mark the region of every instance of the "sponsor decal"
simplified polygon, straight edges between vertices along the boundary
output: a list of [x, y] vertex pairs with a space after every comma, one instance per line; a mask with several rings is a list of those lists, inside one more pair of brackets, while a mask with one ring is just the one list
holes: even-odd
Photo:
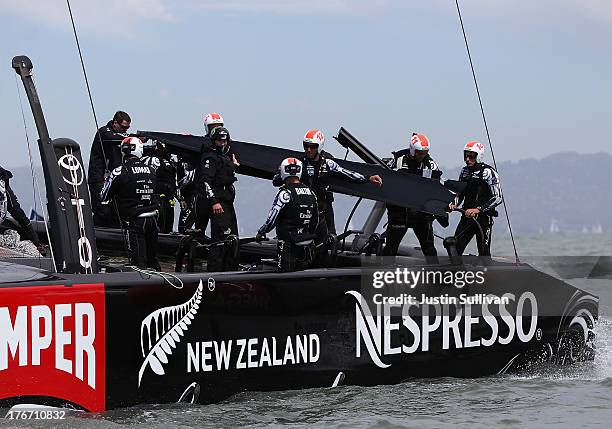
[[[380, 368], [387, 368], [391, 365], [385, 362], [385, 357], [400, 354], [410, 354], [421, 351], [429, 351], [431, 342], [430, 336], [441, 339], [441, 349], [450, 349], [452, 344], [454, 348], [487, 347], [497, 344], [507, 345], [516, 338], [522, 342], [529, 342], [536, 333], [538, 317], [538, 307], [535, 295], [530, 292], [524, 292], [517, 298], [514, 294], [508, 293], [504, 294], [499, 301], [478, 300], [479, 304], [469, 303], [462, 305], [443, 303], [431, 303], [415, 304], [410, 302], [399, 304], [377, 304], [375, 317], [366, 300], [359, 292], [347, 290], [346, 294], [353, 296], [356, 301], [355, 311], [356, 317], [356, 358], [361, 357], [363, 343], [372, 361]], [[393, 322], [390, 315], [392, 306], [395, 310], [401, 309], [401, 322]], [[509, 301], [516, 302], [516, 310], [514, 315], [509, 312], [506, 306]], [[421, 311], [418, 317], [410, 313], [410, 307], [418, 307]], [[496, 302], [493, 313], [489, 306]], [[403, 332], [407, 331], [408, 335], [400, 335], [400, 327]], [[472, 331], [480, 332], [480, 337], [475, 336]], [[448, 311], [451, 305], [455, 308], [455, 312]], [[529, 322], [525, 325], [523, 318], [527, 318]], [[487, 326], [486, 330], [478, 329], [483, 326]]]
[[[57, 162], [61, 172], [64, 181], [75, 189], [71, 198], [71, 204], [75, 207], [77, 219], [82, 220], [84, 216], [83, 209], [85, 202], [82, 198], [78, 198], [78, 188], [83, 183], [84, 175], [83, 169], [78, 157], [67, 153], [59, 158]], [[93, 255], [91, 245], [87, 236], [81, 230], [81, 235], [77, 241], [77, 245], [79, 253], [79, 264], [84, 268], [86, 273], [92, 268], [92, 259]]]
[[84, 175], [82, 166], [77, 157], [71, 154], [67, 154], [60, 157], [57, 161], [62, 173], [63, 179], [66, 183], [73, 186], [78, 186], [82, 184], [84, 179]]
[[60, 285], [11, 288], [0, 288], [0, 386], [0, 399], [24, 396], [44, 396], [58, 398], [73, 402], [92, 412], [105, 410], [105, 305], [103, 284], [82, 284], [69, 287]]
[[281, 337], [257, 338], [245, 338], [232, 340], [212, 341], [206, 341], [187, 344], [187, 372], [204, 372], [277, 366], [295, 365], [306, 363], [316, 363], [320, 355], [320, 340], [317, 334]]
[[186, 302], [178, 305], [161, 308], [148, 315], [141, 323], [141, 347], [144, 360], [140, 368], [138, 377], [139, 388], [145, 371], [148, 367], [157, 375], [165, 375], [164, 365], [168, 363], [174, 351], [191, 324], [199, 308], [203, 292], [203, 285], [201, 280], [193, 296]]
[[[315, 334], [300, 334], [289, 336], [273, 336], [262, 338], [243, 338], [223, 340], [199, 341], [186, 343], [183, 347], [187, 358], [186, 373], [194, 373], [304, 364], [315, 363], [319, 360], [321, 347], [319, 335]], [[201, 279], [198, 286], [192, 297], [184, 303], [159, 309], [148, 315], [141, 323], [141, 347], [144, 360], [138, 375], [138, 385], [140, 386], [145, 372], [149, 369], [157, 375], [165, 375], [166, 371], [164, 367], [168, 364], [196, 317], [202, 300], [204, 283]], [[208, 278], [208, 289], [214, 292], [215, 286], [214, 279]]]

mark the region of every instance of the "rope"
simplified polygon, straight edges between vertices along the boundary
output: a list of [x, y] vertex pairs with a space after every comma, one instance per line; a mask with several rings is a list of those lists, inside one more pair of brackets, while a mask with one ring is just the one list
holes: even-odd
[[[181, 279], [175, 275], [170, 273], [159, 271], [138, 268], [137, 266], [128, 265], [127, 267], [141, 274], [149, 276], [149, 278], [153, 276], [157, 276], [161, 277], [164, 281], [173, 287], [177, 289], [182, 289], [184, 285]], [[174, 279], [174, 280], [178, 281], [179, 285], [175, 285], [170, 279]]]
[[[95, 124], [96, 130], [100, 129], [95, 110], [92, 96], [85, 67], [81, 49], [71, 8], [69, 0], [67, 0], [67, 4], [69, 12], [73, 30], [81, 64], [85, 82], [93, 115]], [[102, 151], [103, 157], [104, 157], [105, 165], [108, 166], [108, 160], [106, 156], [100, 133], [97, 133]]]
[[50, 236], [47, 219], [47, 214], [42, 199], [38, 181], [34, 166], [29, 137], [22, 100], [21, 94], [19, 90], [19, 84], [17, 79], [17, 75], [15, 75], [15, 79], [19, 101], [21, 114], [22, 118], [27, 145], [30, 166], [32, 177], [34, 202], [36, 211], [36, 193], [38, 195], [42, 210], [44, 223], [52, 261], [53, 267], [56, 267], [56, 263]]
[[[70, 4], [70, 0], [66, 0], [74, 34], [83, 74], [87, 90], [96, 129], [96, 135], [98, 138], [105, 164], [105, 170], [108, 171], [108, 159], [106, 155], [101, 135], [98, 131], [100, 128], [96, 113], [88, 79], [85, 67], [82, 53], [74, 19]], [[120, 216], [117, 204], [115, 199], [113, 199], [113, 206], [121, 227], [123, 223]], [[127, 251], [129, 244], [124, 241], [124, 246]], [[90, 196], [90, 202], [91, 200], [91, 194]]]
[[[459, 0], [455, 0], [456, 6], [461, 27], [465, 44], [470, 66], [477, 95], [481, 112], [489, 146], [491, 150], [491, 154], [495, 169], [498, 170], [494, 154], [493, 147], [487, 123], [479, 88], [471, 55], [464, 25], [459, 4]], [[514, 251], [516, 263], [520, 263], [518, 254], [513, 234], [506, 203], [500, 183], [500, 188], [502, 196], [502, 201]]]

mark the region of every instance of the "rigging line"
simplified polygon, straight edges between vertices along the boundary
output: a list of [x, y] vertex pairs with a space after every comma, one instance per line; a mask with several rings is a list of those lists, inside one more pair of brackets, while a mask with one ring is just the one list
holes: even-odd
[[56, 267], [55, 258], [49, 230], [47, 219], [48, 220], [47, 214], [44, 206], [36, 173], [34, 169], [31, 148], [23, 106], [22, 99], [16, 74], [15, 79], [18, 96], [20, 105], [20, 109], [27, 143], [28, 153], [32, 177], [35, 208], [36, 206], [36, 193], [38, 195], [41, 206], [46, 233], [53, 267]]
[[[92, 111], [96, 129], [96, 135], [98, 138], [106, 169], [108, 172], [108, 165], [109, 161], [106, 155], [102, 139], [101, 134], [98, 130], [100, 129], [96, 113], [88, 79], [85, 67], [81, 49], [79, 40], [73, 15], [70, 4], [70, 0], [66, 0], [77, 47], [82, 68], [84, 78]], [[120, 216], [117, 204], [115, 199], [113, 199], [113, 205], [120, 225], [123, 223]], [[124, 247], [127, 249], [130, 245], [124, 241]], [[91, 194], [90, 196], [90, 202], [91, 200]]]
[[[459, 5], [459, 0], [455, 0], [456, 6], [464, 40], [469, 61], [473, 79], [481, 112], [489, 146], [491, 150], [491, 154], [495, 169], [497, 170], [497, 166], [494, 154], [493, 147], [487, 123], [482, 101], [477, 80], [466, 33]], [[516, 263], [520, 263], [520, 262], [510, 221], [505, 199], [503, 196], [503, 191], [500, 182], [500, 188], [504, 210], [514, 251]]]
[[[96, 130], [100, 129], [94, 106], [93, 100], [87, 75], [80, 45], [73, 16], [69, 0], [67, 0], [67, 4], [74, 34], [77, 47], [84, 77], [91, 107], [94, 119]], [[106, 156], [100, 133], [97, 133], [102, 151], [105, 163], [108, 168], [108, 160]]]

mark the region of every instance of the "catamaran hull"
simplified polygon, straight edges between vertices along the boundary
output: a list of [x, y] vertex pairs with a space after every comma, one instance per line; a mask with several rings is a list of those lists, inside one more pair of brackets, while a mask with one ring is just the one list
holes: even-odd
[[333, 386], [338, 384], [373, 385], [396, 383], [412, 378], [451, 376], [476, 377], [525, 369], [535, 363], [552, 360], [560, 363], [592, 358], [593, 326], [597, 318], [598, 298], [526, 266], [489, 266], [486, 286], [419, 286], [408, 292], [416, 297], [469, 296], [482, 300], [488, 295], [508, 298], [508, 303], [375, 305], [370, 288], [363, 286], [361, 269], [314, 270], [298, 273], [264, 273], [182, 274], [183, 288], [179, 290], [164, 280], [135, 273], [89, 276], [85, 285], [77, 275], [60, 282], [41, 282], [0, 286], [0, 385], [0, 406], [24, 403], [59, 405], [69, 404], [95, 412], [142, 403], [162, 403], [182, 401], [211, 403], [245, 390], [278, 390]]

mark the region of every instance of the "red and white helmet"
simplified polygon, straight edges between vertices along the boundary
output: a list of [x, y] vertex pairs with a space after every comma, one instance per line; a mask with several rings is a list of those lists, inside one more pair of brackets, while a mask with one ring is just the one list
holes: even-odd
[[304, 136], [303, 143], [310, 145], [318, 145], [318, 152], [321, 153], [324, 144], [325, 138], [324, 134], [320, 130], [316, 129], [310, 129]]
[[301, 161], [296, 158], [291, 157], [283, 160], [280, 166], [280, 174], [283, 181], [289, 177], [295, 177], [300, 178], [302, 173], [303, 166]]
[[140, 158], [143, 156], [144, 146], [143, 142], [139, 138], [135, 137], [127, 137], [122, 140], [121, 147], [121, 151], [125, 157], [127, 155], [132, 155]]
[[204, 118], [204, 122], [207, 135], [208, 133], [209, 135], [211, 130], [210, 125], [217, 124], [222, 127], [224, 123], [223, 117], [218, 113], [212, 112], [214, 113], [208, 113]]
[[409, 145], [410, 156], [414, 156], [416, 150], [423, 151], [429, 151], [430, 146], [428, 138], [422, 134], [413, 133], [411, 138], [410, 147]]
[[464, 148], [464, 152], [468, 151], [477, 153], [476, 161], [480, 163], [483, 159], [485, 148], [483, 144], [477, 141], [471, 141], [466, 144]]

